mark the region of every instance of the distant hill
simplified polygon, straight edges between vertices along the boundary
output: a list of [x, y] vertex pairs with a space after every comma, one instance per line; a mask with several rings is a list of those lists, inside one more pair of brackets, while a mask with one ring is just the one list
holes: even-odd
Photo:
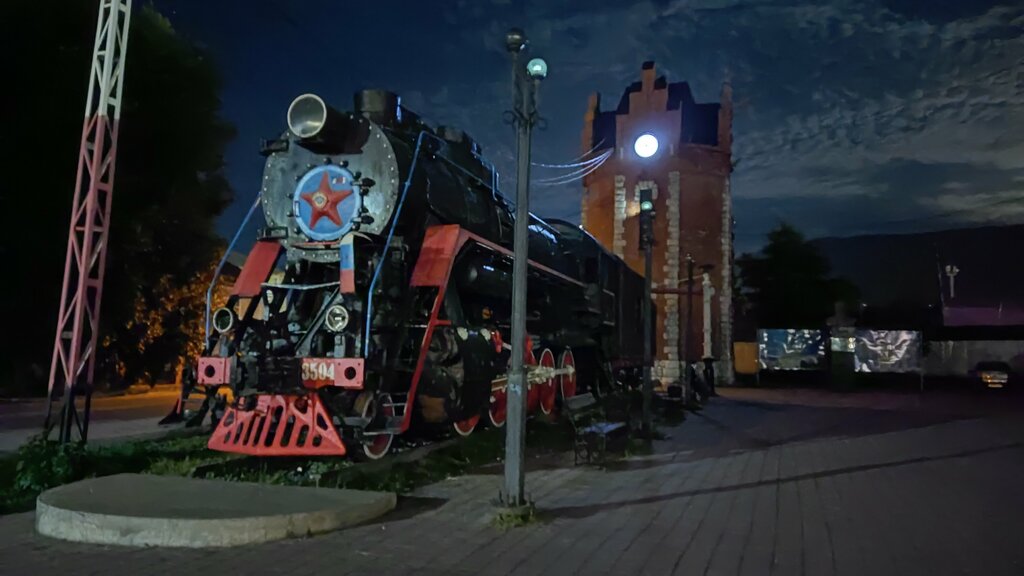
[[955, 281], [956, 299], [949, 300], [948, 278], [943, 272], [941, 279], [947, 306], [995, 306], [1024, 307], [1024, 267], [1019, 264], [1020, 256], [1024, 251], [1024, 225], [984, 227], [899, 235], [873, 235], [839, 238], [823, 238], [812, 241], [830, 261], [834, 274], [844, 276], [859, 286], [864, 301], [870, 306], [910, 305], [915, 306], [939, 305], [940, 267], [951, 263], [960, 269]]

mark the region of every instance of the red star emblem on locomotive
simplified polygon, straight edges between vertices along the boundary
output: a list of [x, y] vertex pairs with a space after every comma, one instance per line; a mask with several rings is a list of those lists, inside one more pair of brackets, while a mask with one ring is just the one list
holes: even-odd
[[312, 209], [309, 226], [314, 229], [320, 218], [325, 217], [339, 226], [343, 223], [336, 207], [353, 193], [352, 189], [337, 190], [331, 189], [329, 174], [325, 171], [316, 190], [304, 193], [300, 197], [308, 203]]

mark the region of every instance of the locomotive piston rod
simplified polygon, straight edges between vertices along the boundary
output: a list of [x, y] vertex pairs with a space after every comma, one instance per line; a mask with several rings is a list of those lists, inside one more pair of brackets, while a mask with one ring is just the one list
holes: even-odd
[[[576, 372], [575, 367], [572, 366], [560, 368], [553, 368], [541, 366], [527, 366], [527, 382], [531, 384], [538, 384], [560, 376], [573, 376]], [[492, 380], [492, 390], [504, 390], [507, 385], [508, 377], [506, 373]]]

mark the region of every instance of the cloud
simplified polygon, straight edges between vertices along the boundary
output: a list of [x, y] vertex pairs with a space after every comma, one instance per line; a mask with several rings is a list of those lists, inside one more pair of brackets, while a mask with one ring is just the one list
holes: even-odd
[[[1010, 223], [1024, 221], [1022, 212], [1005, 204], [989, 205], [1022, 189], [1019, 170], [1024, 167], [1024, 137], [1009, 128], [1024, 122], [1024, 44], [1020, 32], [1024, 19], [1024, 9], [996, 5], [979, 14], [938, 25], [882, 11], [883, 17], [854, 18], [843, 24], [854, 29], [820, 47], [820, 58], [826, 62], [840, 54], [843, 61], [838, 77], [826, 66], [809, 71], [810, 104], [803, 100], [798, 107], [769, 98], [757, 87], [756, 106], [779, 111], [774, 117], [756, 113], [737, 117], [736, 150], [739, 163], [734, 182], [737, 216], [759, 231], [771, 226], [774, 220], [760, 217], [769, 201], [798, 225], [824, 235], [873, 230], [855, 217], [871, 206], [875, 221], [909, 229], [930, 225], [935, 227], [990, 222]], [[897, 187], [921, 200], [908, 204], [893, 201], [888, 192]], [[940, 195], [950, 181], [964, 186], [956, 195]], [[828, 11], [803, 20], [824, 25]], [[848, 38], [857, 42], [854, 51], [841, 50]], [[829, 212], [841, 208], [848, 217], [832, 218]], [[954, 207], [958, 213], [948, 217], [944, 212]], [[918, 218], [906, 219], [911, 208]]]
[[1007, 190], [999, 192], [988, 192], [969, 194], [955, 193], [941, 194], [933, 198], [934, 204], [942, 210], [959, 214], [961, 222], [983, 224], [1003, 224], [1016, 223], [1024, 220], [1024, 190]]
[[[1003, 170], [991, 164], [953, 163], [925, 163], [901, 158], [877, 165], [866, 165], [849, 173], [845, 168], [821, 168], [793, 182], [840, 182], [848, 188], [834, 193], [776, 196], [767, 195], [752, 197], [736, 204], [738, 250], [746, 251], [756, 248], [766, 232], [780, 221], [797, 222], [805, 233], [811, 237], [920, 231], [955, 227], [1018, 223], [1024, 220], [1024, 169]], [[811, 189], [832, 191], [822, 184]]]
[[[551, 72], [541, 87], [541, 110], [548, 127], [534, 134], [534, 159], [544, 162], [566, 162], [580, 154], [580, 135], [588, 94], [600, 91], [606, 109], [615, 106], [625, 86], [638, 79], [641, 62], [652, 58], [671, 81], [688, 80], [699, 102], [717, 100], [722, 80], [730, 79], [736, 100], [734, 197], [736, 217], [744, 233], [760, 234], [784, 218], [811, 234], [839, 235], [872, 229], [867, 223], [896, 222], [888, 227], [940, 227], [998, 217], [1006, 221], [1024, 221], [1016, 208], [995, 214], [984, 206], [1024, 189], [1020, 174], [1024, 162], [1024, 102], [1024, 6], [1010, 1], [914, 0], [574, 0], [459, 0], [417, 13], [398, 40], [399, 51], [377, 46], [376, 33], [353, 29], [346, 39], [376, 48], [358, 57], [361, 65], [402, 95], [406, 104], [435, 123], [457, 125], [476, 139], [502, 175], [503, 191], [514, 196], [515, 135], [501, 118], [511, 101], [509, 62], [503, 39], [508, 27], [523, 26], [531, 40], [531, 53], [547, 58]], [[581, 187], [577, 184], [533, 190], [532, 205], [539, 214], [570, 215], [578, 209]], [[360, 18], [367, 20], [395, 9], [384, 2], [360, 6]], [[433, 44], [404, 45], [403, 38], [427, 30], [436, 37]], [[958, 216], [940, 216], [953, 209]]]

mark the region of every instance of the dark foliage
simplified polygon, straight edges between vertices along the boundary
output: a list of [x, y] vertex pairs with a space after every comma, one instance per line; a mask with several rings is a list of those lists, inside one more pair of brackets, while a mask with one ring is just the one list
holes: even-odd
[[37, 496], [47, 489], [87, 478], [129, 473], [174, 474], [192, 463], [223, 460], [231, 456], [206, 449], [207, 438], [203, 436], [183, 436], [150, 441], [128, 442], [116, 445], [87, 448], [81, 443], [63, 444], [46, 438], [43, 433], [23, 445], [15, 454], [0, 458], [0, 515], [31, 510]]
[[[102, 309], [103, 326], [97, 383], [101, 386], [120, 380], [126, 384], [160, 373], [183, 349], [188, 336], [179, 327], [190, 323], [195, 309], [176, 309], [163, 313], [158, 337], [139, 333], [148, 329], [134, 320], [140, 310], [159, 306], [169, 290], [184, 287], [206, 269], [219, 248], [213, 221], [232, 199], [223, 171], [223, 150], [235, 131], [219, 117], [220, 82], [216, 67], [202, 51], [175, 33], [168, 22], [151, 7], [134, 10], [129, 37], [109, 251]], [[48, 375], [60, 294], [68, 226], [98, 6], [96, 1], [10, 0], [0, 8], [0, 34], [9, 54], [18, 54], [5, 63], [5, 74], [16, 100], [5, 107], [3, 153], [7, 169], [0, 193], [0, 213], [7, 215], [0, 238], [0, 257], [7, 268], [1, 313], [7, 333], [19, 344], [0, 346], [0, 393], [42, 393]], [[115, 379], [116, 366], [131, 367]]]
[[825, 257], [794, 228], [787, 224], [783, 224], [768, 234], [768, 242], [758, 255], [744, 254], [737, 259], [741, 297], [760, 327], [798, 328], [803, 327], [821, 327], [834, 312], [836, 302], [845, 302], [847, 311], [855, 311], [858, 292], [855, 286], [845, 279], [831, 277], [829, 264]]

